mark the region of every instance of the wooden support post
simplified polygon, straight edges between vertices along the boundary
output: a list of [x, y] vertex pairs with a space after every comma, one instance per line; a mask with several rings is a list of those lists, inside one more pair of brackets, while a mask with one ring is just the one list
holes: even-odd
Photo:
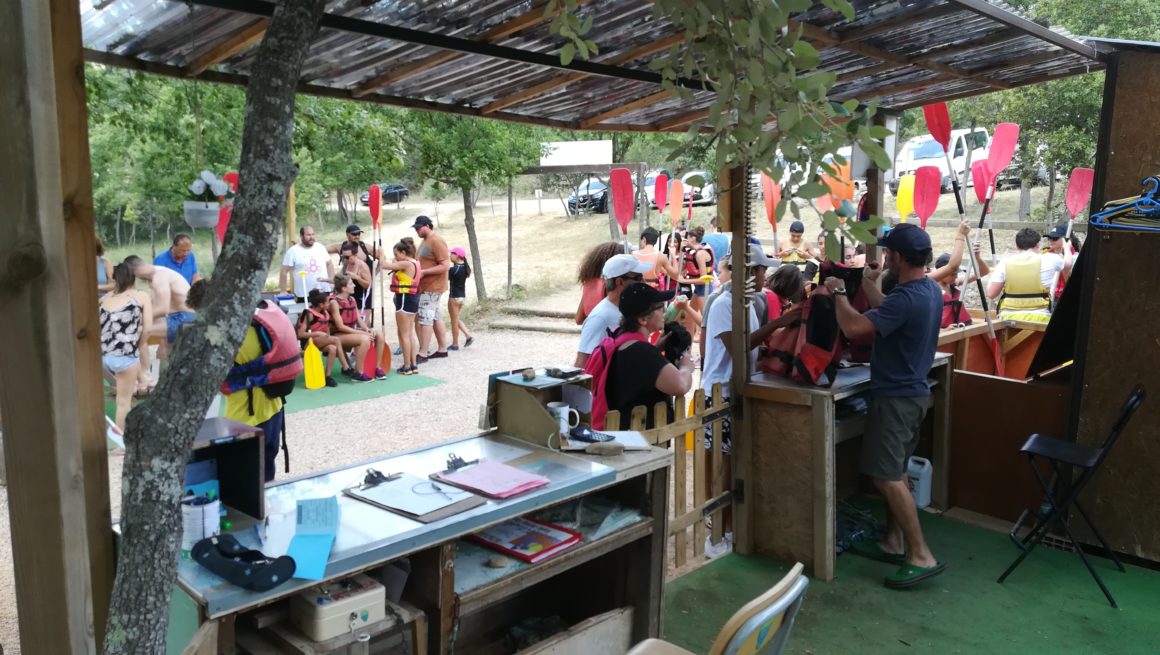
[[510, 178], [507, 193], [508, 204], [507, 241], [507, 296], [510, 300], [513, 281], [513, 188]]
[[287, 202], [286, 217], [286, 232], [285, 236], [287, 247], [297, 242], [297, 235], [298, 231], [297, 222], [295, 185], [292, 183], [289, 189]]
[[[77, 139], [75, 114], [68, 114], [67, 131], [59, 134], [55, 65], [65, 66], [80, 49], [78, 6], [22, 0], [0, 3], [0, 124], [5, 125], [5, 137], [0, 140], [0, 194], [7, 203], [6, 225], [10, 236], [0, 251], [0, 311], [8, 318], [4, 348], [0, 349], [0, 409], [6, 430], [3, 446], [9, 480], [8, 503], [22, 650], [29, 653], [95, 653], [93, 618], [93, 576], [89, 546], [90, 512], [101, 500], [87, 501], [84, 450], [93, 446], [82, 438], [94, 427], [93, 398], [100, 399], [97, 370], [99, 350], [93, 299], [88, 300], [89, 321], [75, 322], [70, 285], [89, 284], [88, 291], [94, 294], [92, 214], [62, 203], [62, 189], [70, 202], [87, 203], [79, 193], [88, 188], [88, 158], [62, 176], [60, 140]], [[89, 251], [74, 256], [67, 238], [86, 232]], [[77, 59], [68, 79], [78, 85], [83, 68]], [[67, 102], [76, 102], [78, 90], [69, 84]], [[103, 461], [103, 453], [90, 452], [89, 462]], [[84, 117], [82, 85], [81, 108], [72, 110]], [[53, 19], [60, 28], [54, 43]], [[78, 136], [87, 147], [85, 131]]]
[[[885, 195], [887, 186], [884, 172], [871, 162], [866, 178], [869, 210], [871, 215], [882, 216], [886, 208]], [[878, 249], [875, 244], [867, 244], [865, 262], [878, 262]], [[886, 123], [886, 116], [878, 112], [872, 119], [875, 125], [884, 127]], [[879, 230], [873, 232], [878, 235]]]
[[[738, 168], [731, 177], [731, 199], [726, 224], [732, 235], [731, 247], [733, 271], [732, 353], [733, 365], [730, 397], [732, 410], [732, 480], [728, 481], [728, 489], [744, 489], [751, 478], [751, 424], [746, 400], [741, 393], [750, 378], [748, 341], [750, 336], [749, 308], [746, 296], [748, 247], [751, 226], [747, 220], [749, 195], [747, 179], [741, 185], [734, 183], [738, 177], [745, 179], [745, 169]], [[735, 551], [745, 554], [752, 551], [752, 538], [750, 533], [752, 505], [748, 501], [748, 493], [734, 495], [732, 506]]]

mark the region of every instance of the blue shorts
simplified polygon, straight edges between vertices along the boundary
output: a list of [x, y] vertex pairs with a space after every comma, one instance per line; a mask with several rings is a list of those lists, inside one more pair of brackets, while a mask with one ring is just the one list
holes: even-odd
[[167, 343], [173, 344], [182, 325], [192, 321], [197, 315], [193, 312], [184, 311], [186, 312], [174, 312], [166, 315], [167, 333]]
[[107, 354], [102, 356], [103, 367], [115, 374], [123, 371], [139, 363], [139, 356], [112, 355]]

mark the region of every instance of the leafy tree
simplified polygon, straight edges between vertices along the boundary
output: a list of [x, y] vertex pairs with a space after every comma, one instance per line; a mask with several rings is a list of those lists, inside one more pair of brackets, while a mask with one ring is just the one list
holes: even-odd
[[414, 112], [407, 115], [406, 125], [401, 135], [419, 177], [460, 190], [463, 198], [465, 222], [472, 259], [473, 276], [479, 300], [487, 300], [487, 295], [475, 227], [473, 192], [481, 188], [483, 184], [507, 185], [512, 177], [539, 160], [541, 153], [542, 131], [524, 126], [488, 120], [466, 118], [437, 113]]

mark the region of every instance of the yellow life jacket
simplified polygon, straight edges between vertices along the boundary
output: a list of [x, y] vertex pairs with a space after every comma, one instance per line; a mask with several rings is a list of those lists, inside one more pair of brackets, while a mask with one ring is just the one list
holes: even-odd
[[999, 302], [999, 312], [1015, 311], [1020, 312], [1047, 309], [1049, 305], [1049, 290], [1043, 286], [1041, 279], [1041, 254], [1034, 252], [1027, 252], [1015, 256], [1005, 262], [1006, 274], [1004, 290]]

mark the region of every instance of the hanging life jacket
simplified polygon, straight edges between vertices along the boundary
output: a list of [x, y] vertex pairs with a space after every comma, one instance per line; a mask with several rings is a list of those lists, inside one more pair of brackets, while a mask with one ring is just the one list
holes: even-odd
[[811, 296], [805, 300], [800, 319], [788, 326], [777, 329], [767, 338], [765, 354], [758, 360], [757, 368], [768, 373], [815, 385], [823, 385], [830, 386], [834, 383], [843, 348], [841, 332], [837, 322], [835, 300], [825, 286], [819, 286]]
[[1041, 279], [1041, 254], [1033, 252], [1017, 254], [1005, 262], [1006, 276], [1003, 293], [999, 301], [998, 311], [1030, 311], [1043, 310], [1049, 307], [1049, 291], [1043, 285]]
[[[862, 281], [865, 267], [855, 267], [827, 260], [821, 263], [818, 275], [819, 281], [831, 276], [844, 280], [848, 295], [848, 299], [853, 309], [859, 313], [863, 314], [871, 309], [869, 300], [862, 290]], [[859, 363], [868, 363], [871, 358], [874, 340], [874, 334], [855, 339], [851, 339], [843, 334], [842, 339], [848, 351], [848, 358], [850, 362]]]
[[358, 327], [359, 312], [357, 302], [354, 297], [349, 297], [344, 300], [341, 296], [336, 295], [332, 295], [331, 299], [338, 303], [340, 310], [339, 316], [344, 325], [350, 327]]
[[591, 416], [593, 429], [598, 430], [604, 429], [604, 422], [608, 409], [606, 393], [607, 385], [607, 377], [612, 358], [621, 346], [632, 341], [647, 341], [637, 331], [627, 332], [617, 331], [603, 340], [590, 355], [584, 367], [584, 373], [592, 376], [592, 403]]
[[391, 293], [397, 293], [405, 295], [415, 295], [419, 293], [419, 283], [422, 276], [419, 264], [415, 259], [404, 260], [411, 263], [415, 272], [413, 277], [400, 270], [393, 271], [391, 276], [390, 289]]
[[235, 365], [231, 368], [221, 386], [221, 393], [228, 395], [243, 390], [248, 390], [250, 394], [250, 413], [253, 415], [252, 389], [259, 386], [270, 398], [285, 398], [293, 391], [296, 379], [303, 371], [302, 353], [294, 328], [287, 315], [276, 305], [261, 301], [250, 324], [256, 331], [262, 355], [258, 358], [244, 363], [235, 361]]
[[940, 328], [946, 328], [956, 324], [971, 324], [972, 320], [961, 299], [962, 291], [958, 287], [951, 286], [949, 291], [943, 291], [943, 307]]

